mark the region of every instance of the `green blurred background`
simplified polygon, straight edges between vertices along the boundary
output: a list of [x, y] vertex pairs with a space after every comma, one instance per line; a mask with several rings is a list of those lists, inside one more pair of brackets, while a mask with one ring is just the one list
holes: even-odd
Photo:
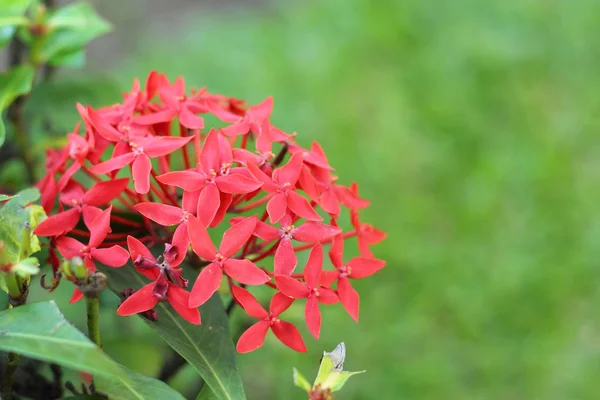
[[[322, 339], [318, 342], [307, 335], [300, 304], [285, 314], [302, 328], [310, 352], [301, 355], [282, 346], [271, 334], [262, 350], [238, 357], [249, 399], [305, 399], [304, 393], [292, 386], [292, 367], [297, 367], [312, 380], [321, 354], [343, 340], [349, 349], [345, 368], [368, 372], [351, 380], [339, 395], [339, 399], [597, 399], [600, 368], [600, 212], [600, 135], [600, 2], [591, 0], [522, 0], [425, 2], [416, 0], [348, 0], [253, 2], [107, 0], [94, 2], [100, 13], [115, 25], [115, 32], [91, 44], [86, 76], [63, 71], [55, 86], [53, 103], [36, 111], [57, 116], [65, 132], [72, 127], [75, 100], [97, 105], [114, 103], [136, 76], [143, 79], [151, 69], [185, 77], [188, 83], [256, 103], [271, 93], [275, 98], [274, 123], [289, 132], [297, 131], [299, 144], [322, 143], [342, 183], [359, 182], [362, 195], [373, 202], [361, 217], [389, 233], [388, 239], [373, 251], [389, 265], [376, 276], [355, 283], [361, 295], [360, 324], [355, 324], [339, 305], [324, 308]], [[114, 319], [104, 338], [107, 351], [119, 361], [146, 373], [156, 373], [164, 348], [134, 319]], [[186, 370], [172, 382], [182, 390], [196, 379], [192, 370]], [[81, 305], [67, 305], [65, 300], [59, 305], [74, 319], [81, 318]], [[235, 332], [242, 314], [238, 309], [231, 323]], [[1, 172], [8, 182], [18, 167]], [[114, 318], [109, 298], [104, 319]]]

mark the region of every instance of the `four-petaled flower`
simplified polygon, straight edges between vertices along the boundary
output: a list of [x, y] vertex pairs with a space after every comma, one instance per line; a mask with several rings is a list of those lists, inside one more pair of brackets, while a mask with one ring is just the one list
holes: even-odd
[[245, 331], [239, 339], [236, 347], [238, 352], [243, 353], [247, 353], [256, 350], [262, 346], [269, 329], [271, 329], [275, 335], [282, 343], [296, 351], [301, 352], [306, 352], [307, 350], [303, 340], [298, 330], [292, 323], [280, 320], [279, 315], [285, 311], [293, 303], [293, 299], [279, 292], [272, 297], [268, 313], [248, 291], [240, 287], [234, 286], [232, 290], [233, 295], [236, 300], [246, 312], [249, 315], [260, 320]]
[[303, 275], [305, 284], [303, 284], [296, 279], [285, 275], [276, 275], [275, 279], [277, 287], [283, 294], [295, 299], [307, 299], [305, 307], [305, 318], [308, 328], [311, 333], [317, 340], [319, 339], [321, 323], [321, 313], [319, 307], [319, 302], [325, 304], [336, 304], [339, 300], [338, 295], [331, 289], [320, 285], [320, 279], [322, 270], [323, 256], [323, 250], [321, 244], [317, 243], [311, 250]]
[[192, 289], [190, 300], [190, 307], [196, 307], [205, 303], [217, 290], [220, 285], [223, 273], [241, 283], [251, 285], [259, 285], [269, 281], [269, 276], [249, 260], [233, 258], [234, 254], [239, 251], [252, 235], [256, 225], [256, 216], [245, 218], [228, 229], [224, 234], [218, 252], [201, 221], [190, 215], [188, 222], [188, 229], [193, 251], [202, 258], [211, 262], [200, 273]]

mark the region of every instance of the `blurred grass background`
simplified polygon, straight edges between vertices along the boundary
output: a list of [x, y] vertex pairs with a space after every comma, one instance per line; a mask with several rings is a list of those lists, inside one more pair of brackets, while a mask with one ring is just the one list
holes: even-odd
[[[303, 393], [292, 386], [291, 367], [296, 366], [311, 380], [322, 352], [345, 340], [348, 350], [346, 369], [368, 371], [350, 381], [338, 397], [344, 399], [596, 399], [600, 370], [599, 291], [600, 214], [597, 210], [600, 193], [600, 34], [600, 2], [589, 0], [532, 0], [424, 2], [415, 0], [366, 1], [362, 0], [294, 1], [219, 5], [179, 0], [168, 3], [113, 0], [95, 3], [101, 13], [115, 24], [115, 33], [92, 44], [87, 71], [101, 78], [96, 87], [69, 76], [82, 95], [78, 100], [96, 105], [116, 102], [119, 91], [129, 90], [133, 76], [144, 78], [151, 69], [186, 77], [187, 83], [257, 103], [271, 93], [275, 98], [274, 122], [286, 131], [298, 131], [298, 141], [307, 147], [313, 139], [322, 143], [342, 183], [359, 182], [362, 195], [373, 202], [362, 214], [363, 219], [388, 232], [388, 239], [373, 251], [389, 264], [380, 274], [355, 284], [361, 295], [360, 325], [355, 324], [338, 305], [324, 308], [322, 339], [318, 342], [305, 335], [310, 352], [297, 355], [271, 337], [260, 351], [238, 357], [249, 399], [304, 399]], [[115, 342], [106, 349], [120, 361], [148, 373], [155, 373], [161, 350], [140, 344], [152, 339], [144, 329], [130, 319], [114, 321]], [[286, 314], [306, 332], [300, 305]], [[195, 376], [186, 370], [173, 384], [184, 385]], [[73, 99], [62, 99], [58, 91], [53, 106], [64, 103], [73, 112]], [[130, 333], [125, 341], [116, 336], [124, 330]], [[67, 313], [83, 305], [65, 306]]]

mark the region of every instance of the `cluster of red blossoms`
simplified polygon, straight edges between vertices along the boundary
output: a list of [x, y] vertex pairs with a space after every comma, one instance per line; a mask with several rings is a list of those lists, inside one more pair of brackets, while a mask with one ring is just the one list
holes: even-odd
[[[278, 318], [295, 300], [305, 300], [305, 318], [310, 332], [318, 339], [321, 323], [319, 304], [341, 303], [353, 319], [358, 320], [359, 297], [349, 280], [368, 277], [384, 267], [385, 262], [375, 258], [368, 247], [385, 239], [385, 233], [359, 220], [359, 211], [370, 203], [359, 197], [357, 185], [343, 186], [337, 183], [323, 150], [316, 142], [308, 150], [295, 143], [295, 134], [288, 134], [273, 126], [269, 120], [273, 105], [271, 97], [251, 108], [238, 99], [210, 93], [203, 89], [186, 94], [184, 81], [179, 77], [172, 85], [163, 74], [151, 72], [142, 91], [138, 81], [121, 103], [98, 109], [77, 105], [84, 124], [69, 134], [66, 148], [47, 151], [47, 174], [38, 184], [42, 197], [42, 205], [50, 216], [36, 228], [36, 235], [49, 237], [50, 262], [54, 269], [54, 282], [60, 281], [60, 261], [56, 249], [66, 261], [79, 257], [89, 273], [95, 272], [98, 263], [111, 268], [123, 267], [130, 257], [136, 270], [152, 282], [133, 293], [129, 292], [116, 313], [124, 316], [149, 312], [160, 301], [167, 301], [187, 321], [198, 325], [201, 321], [198, 308], [217, 291], [225, 277], [235, 301], [251, 316], [259, 320], [242, 335], [237, 345], [238, 352], [248, 352], [260, 348], [269, 329], [286, 345], [297, 351], [307, 351], [302, 338], [295, 326]], [[245, 285], [266, 285], [276, 290], [267, 312], [247, 289]], [[201, 269], [190, 291], [180, 269], [184, 261]], [[357, 238], [360, 256], [347, 260], [343, 257], [343, 242], [351, 238]], [[217, 247], [207, 231], [225, 222], [227, 214], [234, 214]], [[336, 221], [342, 207], [349, 209], [353, 229], [343, 233]], [[205, 130], [203, 114], [211, 114], [224, 123], [216, 129]], [[294, 273], [298, 263], [297, 252], [311, 250], [303, 273]], [[323, 270], [323, 244], [331, 244], [329, 255], [333, 269]], [[156, 259], [148, 248], [164, 244], [164, 253]], [[84, 294], [76, 288], [71, 301], [78, 301]]]

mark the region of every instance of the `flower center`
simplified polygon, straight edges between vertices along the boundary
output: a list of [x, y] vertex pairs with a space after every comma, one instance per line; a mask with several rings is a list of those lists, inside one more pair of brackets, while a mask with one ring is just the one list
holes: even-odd
[[222, 254], [218, 253], [215, 256], [215, 261], [220, 263], [221, 262], [226, 258]]
[[272, 326], [276, 323], [280, 322], [279, 318], [276, 318], [278, 317], [271, 314], [265, 319], [270, 322], [270, 326]]
[[320, 296], [320, 292], [319, 292], [318, 288], [312, 288], [311, 293], [312, 291], [312, 295], [316, 296], [314, 297], [318, 297]]
[[351, 274], [352, 270], [350, 266], [349, 266], [343, 265], [345, 266], [340, 267], [340, 277], [344, 278], [345, 277], [349, 277]]

